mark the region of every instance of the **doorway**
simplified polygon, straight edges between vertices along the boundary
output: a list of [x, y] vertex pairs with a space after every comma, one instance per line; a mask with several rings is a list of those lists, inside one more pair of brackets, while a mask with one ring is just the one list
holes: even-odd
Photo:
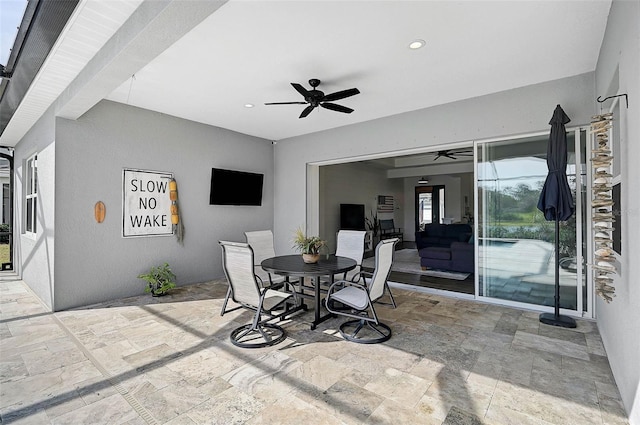
[[445, 185], [433, 185], [431, 186], [415, 186], [415, 231], [423, 231], [426, 224], [436, 223], [440, 223], [443, 216], [444, 218], [445, 198]]

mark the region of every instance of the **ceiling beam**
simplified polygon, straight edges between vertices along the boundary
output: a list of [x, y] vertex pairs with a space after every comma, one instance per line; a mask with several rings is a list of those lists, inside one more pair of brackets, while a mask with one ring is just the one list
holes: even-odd
[[[109, 94], [222, 6], [226, 1], [213, 1], [145, 0], [118, 31], [103, 47], [82, 71], [65, 92], [58, 115], [64, 118], [77, 119]], [[167, 80], [173, 79], [180, 70], [180, 64], [175, 64], [175, 69], [167, 69]]]

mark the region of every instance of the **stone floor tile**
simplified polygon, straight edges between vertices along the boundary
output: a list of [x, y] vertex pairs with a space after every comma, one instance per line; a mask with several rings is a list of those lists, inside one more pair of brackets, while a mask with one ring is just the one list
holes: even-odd
[[292, 395], [288, 395], [274, 403], [268, 405], [245, 423], [248, 425], [271, 425], [275, 424], [282, 425], [298, 425], [302, 424], [325, 425], [339, 425], [344, 423], [343, 421], [322, 411], [315, 406], [300, 399]]
[[513, 345], [544, 351], [585, 360], [589, 360], [589, 356], [586, 350], [586, 344], [583, 345], [544, 336], [540, 335], [536, 335], [521, 331], [517, 331], [513, 341]]
[[300, 364], [286, 374], [292, 379], [300, 380], [323, 390], [326, 390], [343, 377], [348, 374], [349, 370], [338, 362], [322, 356], [316, 356], [310, 360]]
[[384, 397], [378, 395], [363, 388], [342, 380], [337, 382], [324, 391], [316, 387], [303, 390], [299, 389], [296, 394], [300, 398], [332, 416], [336, 417], [345, 423], [350, 424], [361, 424], [366, 421], [373, 412], [384, 401]]
[[192, 419], [197, 424], [240, 424], [245, 423], [261, 411], [264, 407], [263, 403], [251, 396], [242, 392], [232, 387], [194, 407], [187, 412], [188, 417]]
[[442, 419], [431, 416], [428, 411], [424, 411], [417, 407], [409, 408], [405, 404], [389, 400], [384, 400], [373, 412], [364, 424], [370, 425], [387, 425], [404, 424], [427, 425], [442, 425]]
[[484, 425], [481, 419], [475, 415], [465, 411], [455, 406], [453, 406], [450, 410], [445, 419], [442, 423], [442, 425]]
[[232, 386], [244, 392], [253, 396], [257, 399], [268, 404], [286, 396], [293, 391], [296, 385], [295, 378], [287, 373], [299, 367], [304, 363], [279, 352], [271, 352], [251, 363], [245, 365], [221, 377]]
[[571, 329], [554, 326], [544, 325], [546, 326], [540, 326], [538, 332], [539, 335], [557, 339], [562, 341], [569, 342], [580, 345], [586, 346], [586, 338], [584, 333], [580, 332], [576, 332], [575, 330]]
[[112, 423], [145, 425], [145, 409], [160, 423], [183, 425], [219, 423], [417, 424], [470, 423], [478, 419], [485, 425], [628, 424], [595, 322], [578, 319], [576, 330], [550, 329], [539, 323], [538, 313], [393, 287], [398, 307], [377, 309], [394, 330], [391, 339], [381, 344], [356, 344], [343, 340], [337, 329], [345, 318], [332, 318], [310, 331], [313, 309], [281, 322], [289, 337], [279, 345], [252, 350], [237, 348], [228, 339], [232, 330], [251, 321], [252, 313], [243, 309], [219, 316], [226, 289], [226, 282], [221, 280], [178, 288], [167, 297], [138, 296], [50, 314], [21, 281], [0, 283], [0, 413], [2, 423]]
[[484, 423], [488, 425], [554, 425], [554, 423], [545, 421], [539, 418], [511, 409], [507, 406], [503, 406], [492, 403], [489, 408], [484, 418]]
[[363, 388], [380, 395], [390, 400], [403, 403], [407, 407], [412, 407], [416, 404], [431, 385], [431, 381], [429, 381], [399, 370], [391, 368], [386, 368], [384, 372], [366, 384]]
[[419, 412], [431, 421], [432, 420], [439, 424], [443, 422], [447, 415], [450, 409], [454, 404], [454, 402], [448, 399], [441, 398], [427, 394], [425, 394], [418, 403], [415, 408], [417, 412]]
[[158, 390], [139, 391], [134, 395], [139, 401], [153, 416], [157, 420], [161, 423], [166, 422], [188, 411], [192, 408], [201, 404], [210, 399], [210, 395], [198, 388], [191, 385], [184, 381], [181, 381], [168, 385]]
[[137, 418], [139, 415], [118, 393], [104, 399], [54, 418], [51, 420], [51, 424], [58, 425], [93, 424], [122, 423]]

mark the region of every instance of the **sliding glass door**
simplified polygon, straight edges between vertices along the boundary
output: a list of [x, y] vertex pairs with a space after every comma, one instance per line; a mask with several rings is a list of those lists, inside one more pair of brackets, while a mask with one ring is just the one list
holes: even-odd
[[[555, 222], [548, 222], [536, 206], [547, 174], [546, 155], [548, 134], [526, 138], [482, 143], [477, 145], [477, 221], [478, 295], [518, 303], [532, 304], [542, 306], [554, 306], [555, 270]], [[584, 139], [584, 132], [570, 131], [568, 135], [569, 163], [567, 173], [575, 201], [580, 206], [570, 220], [560, 224], [560, 306], [564, 309], [582, 312], [585, 308], [583, 294], [586, 293], [582, 267], [583, 248], [582, 239], [583, 227], [578, 225], [576, 217], [583, 219], [584, 184], [580, 184], [576, 194], [577, 183], [583, 181], [582, 172], [586, 167], [583, 142], [577, 144], [579, 151], [576, 162], [576, 137]]]

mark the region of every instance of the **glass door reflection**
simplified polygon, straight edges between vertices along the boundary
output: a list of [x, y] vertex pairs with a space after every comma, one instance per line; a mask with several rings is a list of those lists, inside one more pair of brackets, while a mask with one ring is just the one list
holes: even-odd
[[[555, 223], [547, 222], [536, 206], [547, 174], [546, 155], [548, 134], [516, 140], [489, 142], [478, 145], [477, 167], [478, 189], [478, 262], [479, 296], [545, 306], [554, 306], [555, 278]], [[560, 237], [561, 270], [560, 274], [561, 308], [577, 310], [576, 239], [576, 218], [575, 213], [570, 220], [561, 224]], [[575, 197], [576, 186], [574, 132], [568, 132], [569, 157], [574, 162], [567, 168], [569, 180]]]

